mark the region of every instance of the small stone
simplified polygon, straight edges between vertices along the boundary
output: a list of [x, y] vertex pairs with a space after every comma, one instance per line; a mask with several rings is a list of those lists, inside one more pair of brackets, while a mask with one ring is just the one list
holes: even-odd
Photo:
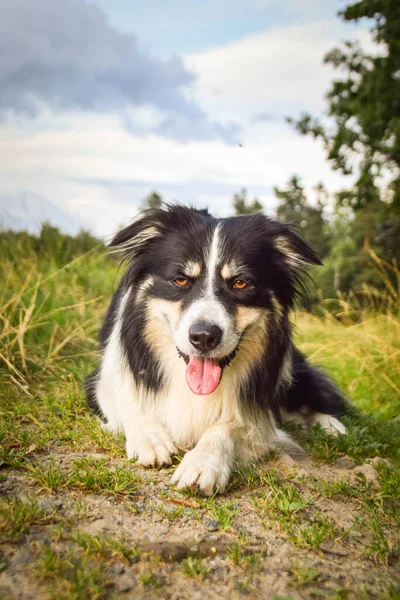
[[113, 573], [119, 575], [125, 572], [125, 566], [123, 563], [119, 562], [113, 565], [111, 569]]
[[355, 468], [356, 475], [362, 474], [365, 478], [367, 483], [370, 483], [374, 485], [377, 485], [379, 480], [379, 476], [377, 471], [376, 470], [372, 465], [368, 464], [365, 464], [360, 467]]
[[217, 531], [221, 528], [221, 524], [219, 521], [210, 519], [212, 520], [208, 520], [205, 522], [205, 526], [208, 531]]
[[383, 464], [387, 466], [391, 466], [391, 464], [390, 460], [380, 457], [375, 457], [369, 460], [369, 464], [372, 465], [375, 469], [378, 465], [378, 467]]
[[199, 549], [199, 546], [195, 545], [191, 547], [190, 548], [190, 552], [193, 553], [198, 553]]
[[161, 527], [159, 531], [160, 531], [160, 533], [165, 535], [165, 534], [169, 533], [169, 527]]
[[342, 468], [347, 470], [351, 470], [355, 468], [356, 464], [354, 460], [350, 457], [346, 456], [340, 458], [336, 461], [338, 465]]
[[217, 541], [218, 541], [218, 536], [219, 535], [213, 534], [209, 536], [208, 537], [208, 541], [212, 542]]

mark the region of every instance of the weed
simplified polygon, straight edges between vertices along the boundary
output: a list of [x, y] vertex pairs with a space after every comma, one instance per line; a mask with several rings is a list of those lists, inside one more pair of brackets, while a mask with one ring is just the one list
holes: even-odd
[[312, 567], [310, 567], [305, 563], [298, 563], [297, 566], [292, 568], [292, 581], [295, 588], [302, 588], [307, 586], [317, 580], [320, 574], [317, 570]]
[[217, 504], [210, 500], [207, 507], [211, 516], [214, 520], [218, 521], [222, 530], [230, 529], [233, 523], [233, 519], [237, 513], [237, 508], [233, 502], [228, 502], [221, 504]]
[[8, 500], [0, 499], [0, 532], [4, 532], [8, 538], [16, 538], [26, 533], [31, 526], [37, 524], [44, 524], [52, 521], [53, 515], [49, 515], [39, 506], [37, 502], [25, 502], [19, 499]]
[[203, 560], [200, 558], [189, 557], [183, 560], [181, 564], [183, 570], [186, 575], [193, 577], [197, 577], [203, 579], [207, 574], [209, 570], [203, 563]]
[[79, 532], [70, 538], [72, 542], [73, 542], [83, 549], [87, 555], [108, 560], [117, 558], [128, 563], [137, 558], [138, 554], [136, 548], [129, 545], [118, 539], [106, 536], [101, 536], [101, 537], [81, 532]]
[[156, 590], [162, 587], [165, 583], [165, 578], [153, 573], [147, 566], [140, 571], [139, 575], [139, 579], [142, 585], [150, 588]]
[[54, 458], [51, 458], [49, 462], [44, 464], [33, 465], [29, 463], [25, 463], [25, 469], [29, 472], [29, 476], [35, 480], [39, 486], [39, 490], [44, 490], [53, 493], [57, 490], [67, 485], [69, 480], [69, 476], [68, 472], [62, 470], [61, 466], [56, 462]]
[[106, 459], [95, 459], [87, 457], [74, 461], [70, 476], [70, 484], [80, 489], [95, 492], [106, 491], [113, 494], [121, 494], [123, 495], [135, 493], [141, 484], [141, 480], [137, 473], [133, 471], [131, 466], [122, 467], [118, 466], [110, 466]]
[[89, 560], [85, 557], [77, 554], [71, 550], [64, 553], [60, 553], [50, 547], [43, 546], [40, 551], [36, 561], [35, 568], [37, 576], [44, 582], [54, 598], [58, 600], [101, 600], [111, 598], [109, 582], [104, 578], [102, 565]]

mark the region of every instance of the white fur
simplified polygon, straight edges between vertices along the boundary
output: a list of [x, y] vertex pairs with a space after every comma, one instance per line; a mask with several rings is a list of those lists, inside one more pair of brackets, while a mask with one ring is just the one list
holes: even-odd
[[336, 436], [339, 434], [346, 434], [347, 430], [345, 426], [334, 416], [323, 413], [316, 412], [314, 413], [306, 410], [304, 411], [299, 411], [295, 413], [288, 413], [282, 410], [282, 417], [284, 422], [289, 422], [291, 421], [303, 427], [307, 427], [319, 424], [324, 431], [331, 435]]
[[211, 496], [215, 491], [224, 492], [229, 482], [235, 456], [235, 440], [234, 433], [229, 425], [214, 425], [207, 429], [194, 449], [187, 453], [172, 477], [172, 482], [180, 489], [189, 488], [195, 491], [200, 490], [204, 495]]
[[[263, 330], [262, 315], [250, 328], [249, 342], [244, 341], [241, 350], [242, 360], [238, 357], [234, 369], [227, 368], [221, 383], [211, 395], [200, 397], [192, 393], [185, 382], [185, 363], [178, 356], [171, 334], [165, 326], [164, 315], [155, 316], [152, 310], [146, 335], [151, 336], [159, 333], [152, 341], [152, 346], [159, 358], [168, 377], [163, 390], [157, 394], [151, 394], [142, 386], [136, 386], [122, 350], [120, 336], [122, 313], [131, 296], [129, 291], [121, 298], [113, 329], [105, 350], [96, 389], [99, 405], [108, 422], [107, 430], [123, 429], [126, 437], [126, 449], [129, 458], [137, 458], [139, 463], [146, 466], [158, 466], [171, 463], [171, 458], [179, 449], [189, 451], [177, 469], [174, 479], [179, 487], [196, 487], [202, 494], [210, 495], [214, 489], [225, 490], [235, 459], [248, 460], [256, 458], [288, 441], [282, 433], [275, 428], [272, 416], [245, 414], [239, 409], [239, 397], [240, 381], [247, 378], [251, 365], [252, 347], [263, 342], [258, 333]], [[254, 338], [250, 335], [254, 327]]]
[[[173, 455], [180, 450], [188, 451], [171, 479], [180, 488], [188, 487], [207, 495], [226, 489], [235, 459], [250, 460], [258, 458], [272, 449], [293, 443], [288, 436], [276, 428], [272, 414], [267, 415], [259, 409], [245, 413], [239, 399], [241, 384], [247, 381], [252, 367], [263, 353], [268, 336], [268, 321], [271, 317], [267, 310], [239, 307], [235, 322], [215, 296], [214, 281], [219, 274], [220, 240], [218, 226], [214, 231], [210, 244], [206, 269], [206, 288], [203, 296], [195, 302], [182, 314], [179, 302], [145, 298], [146, 290], [153, 281], [151, 277], [140, 286], [135, 301], [129, 288], [119, 301], [113, 329], [106, 345], [96, 385], [96, 394], [100, 408], [107, 420], [106, 430], [123, 430], [126, 438], [126, 449], [129, 458], [135, 458], [144, 466], [171, 465]], [[194, 350], [189, 341], [189, 328], [195, 322], [202, 320], [217, 324], [223, 331], [222, 341], [215, 351], [215, 356], [228, 356], [236, 347], [240, 339], [240, 352], [235, 358], [232, 366], [226, 368], [221, 382], [212, 394], [203, 397], [192, 393], [186, 382], [184, 361], [178, 356], [177, 347], [185, 354], [193, 354]], [[141, 303], [146, 300], [147, 316], [143, 334], [157, 357], [163, 371], [164, 387], [156, 394], [135, 382], [121, 344], [121, 324], [126, 304], [133, 301]], [[317, 414], [315, 418], [324, 428], [329, 427], [343, 433], [343, 426], [333, 417]], [[289, 381], [291, 356], [287, 356], [281, 372], [282, 383]], [[156, 233], [149, 228], [138, 242]]]
[[214, 230], [209, 251], [207, 265], [207, 295], [212, 297], [214, 293], [214, 288], [213, 284], [217, 273], [217, 269], [219, 261], [220, 253], [220, 245], [219, 224]]
[[175, 343], [181, 352], [188, 355], [193, 354], [194, 349], [189, 340], [189, 330], [191, 325], [200, 321], [205, 321], [218, 325], [223, 333], [222, 339], [215, 351], [215, 356], [226, 356], [235, 350], [240, 338], [240, 333], [236, 330], [232, 319], [227, 312], [223, 305], [212, 296], [211, 295], [194, 302], [183, 315], [174, 334]]
[[323, 430], [332, 435], [336, 436], [339, 434], [345, 434], [347, 431], [345, 426], [335, 417], [330, 415], [316, 412], [318, 413], [313, 413], [312, 418], [313, 424], [319, 424]]

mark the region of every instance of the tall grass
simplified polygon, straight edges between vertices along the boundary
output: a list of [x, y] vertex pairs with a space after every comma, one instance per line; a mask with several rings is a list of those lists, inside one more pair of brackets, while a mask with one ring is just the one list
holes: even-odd
[[371, 258], [382, 281], [382, 288], [378, 289], [367, 286], [353, 291], [346, 296], [341, 295], [336, 299], [322, 300], [319, 308], [320, 316], [299, 312], [294, 318], [297, 343], [313, 363], [325, 366], [340, 386], [358, 407], [368, 412], [378, 414], [386, 419], [400, 416], [400, 271], [396, 264], [389, 264], [371, 252]]
[[[120, 275], [115, 262], [100, 249], [95, 247], [60, 268], [52, 258], [51, 253], [8, 255], [0, 262], [0, 383], [9, 395], [32, 397], [38, 389], [44, 390], [47, 382], [67, 373], [80, 381], [96, 360], [97, 334], [109, 299]], [[393, 418], [400, 414], [400, 273], [395, 265], [389, 265], [371, 253], [371, 257], [384, 284], [381, 290], [366, 288], [334, 300], [321, 301], [319, 316], [301, 312], [294, 315], [296, 341], [313, 363], [324, 366], [356, 405], [367, 412], [379, 414], [382, 418]]]
[[116, 278], [115, 264], [95, 248], [60, 268], [50, 259], [45, 261], [36, 257], [26, 259], [1, 261], [0, 272], [0, 377], [3, 385], [14, 387], [21, 393], [31, 397], [31, 386], [48, 375], [68, 369], [78, 373], [80, 364], [88, 361], [95, 351], [97, 334], [103, 314]]

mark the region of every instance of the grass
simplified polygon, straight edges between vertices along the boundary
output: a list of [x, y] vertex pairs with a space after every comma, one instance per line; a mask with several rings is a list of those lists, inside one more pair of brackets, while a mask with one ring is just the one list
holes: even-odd
[[203, 560], [199, 558], [190, 557], [183, 560], [181, 564], [182, 564], [182, 569], [184, 573], [190, 577], [196, 577], [200, 579], [204, 579], [208, 572], [209, 568], [203, 564]]
[[52, 597], [61, 600], [100, 600], [113, 598], [109, 591], [110, 584], [104, 577], [104, 569], [102, 565], [72, 551], [60, 553], [51, 548], [44, 546], [38, 556], [35, 565], [35, 570], [38, 577], [43, 583], [44, 587]]
[[[376, 456], [390, 461], [374, 464], [379, 476], [376, 487], [361, 478], [322, 479], [283, 475], [274, 470], [275, 455], [269, 455], [269, 466], [237, 466], [226, 497], [195, 499], [197, 504], [165, 508], [160, 503], [176, 491], [155, 488], [159, 503], [147, 503], [142, 511], [138, 500], [144, 487], [152, 484], [153, 472], [144, 473], [126, 459], [123, 437], [107, 435], [87, 412], [82, 381], [98, 361], [97, 334], [118, 275], [114, 262], [95, 249], [60, 269], [49, 257], [0, 261], [0, 484], [10, 483], [10, 490], [0, 501], [0, 534], [9, 544], [22, 545], [40, 532], [52, 531], [50, 542], [35, 541], [33, 575], [50, 597], [60, 599], [112, 598], [115, 592], [108, 568], [117, 561], [132, 568], [140, 558], [135, 544], [111, 535], [92, 535], [79, 529], [79, 524], [91, 517], [90, 498], [114, 500], [134, 519], [160, 517], [171, 528], [183, 526], [187, 516], [195, 530], [211, 519], [219, 522], [218, 534], [232, 540], [226, 559], [237, 576], [236, 588], [243, 593], [256, 587], [258, 574], [262, 572], [263, 556], [245, 550], [253, 534], [241, 532], [242, 495], [248, 494], [247, 508], [263, 528], [296, 547], [296, 552], [319, 552], [329, 544], [349, 548], [356, 542], [358, 551], [371, 563], [389, 568], [398, 564], [400, 519], [400, 318], [391, 294], [391, 304], [369, 307], [360, 309], [341, 297], [337, 303], [337, 315], [326, 310], [321, 317], [300, 313], [295, 316], [295, 341], [313, 363], [325, 367], [351, 400], [356, 410], [345, 419], [349, 435], [333, 438], [317, 428], [310, 432], [293, 428], [293, 434], [320, 465], [333, 464], [345, 455], [359, 465]], [[290, 568], [291, 588], [307, 593], [320, 585], [320, 572], [302, 560]], [[190, 557], [178, 563], [179, 575], [208, 584], [214, 576], [206, 559]], [[166, 581], [155, 563], [140, 563], [135, 577], [145, 593], [156, 594]], [[319, 509], [327, 501], [350, 507], [358, 514], [353, 529], [340, 527], [333, 517]], [[41, 499], [69, 498], [71, 513], [66, 517], [55, 510], [42, 508]], [[16, 481], [28, 491], [29, 500], [16, 498], [12, 490]], [[345, 585], [337, 594], [338, 598], [354, 597]], [[396, 591], [388, 586], [382, 597], [395, 598]], [[1, 556], [0, 569], [7, 569], [8, 559]], [[193, 495], [186, 490], [180, 497], [189, 501]], [[355, 529], [362, 537], [351, 537]]]
[[10, 539], [17, 539], [25, 534], [29, 528], [35, 525], [41, 525], [49, 523], [53, 520], [57, 520], [57, 517], [52, 514], [48, 514], [45, 510], [38, 505], [37, 501], [24, 501], [18, 498], [12, 500], [7, 502], [7, 500], [0, 498], [0, 533]]

